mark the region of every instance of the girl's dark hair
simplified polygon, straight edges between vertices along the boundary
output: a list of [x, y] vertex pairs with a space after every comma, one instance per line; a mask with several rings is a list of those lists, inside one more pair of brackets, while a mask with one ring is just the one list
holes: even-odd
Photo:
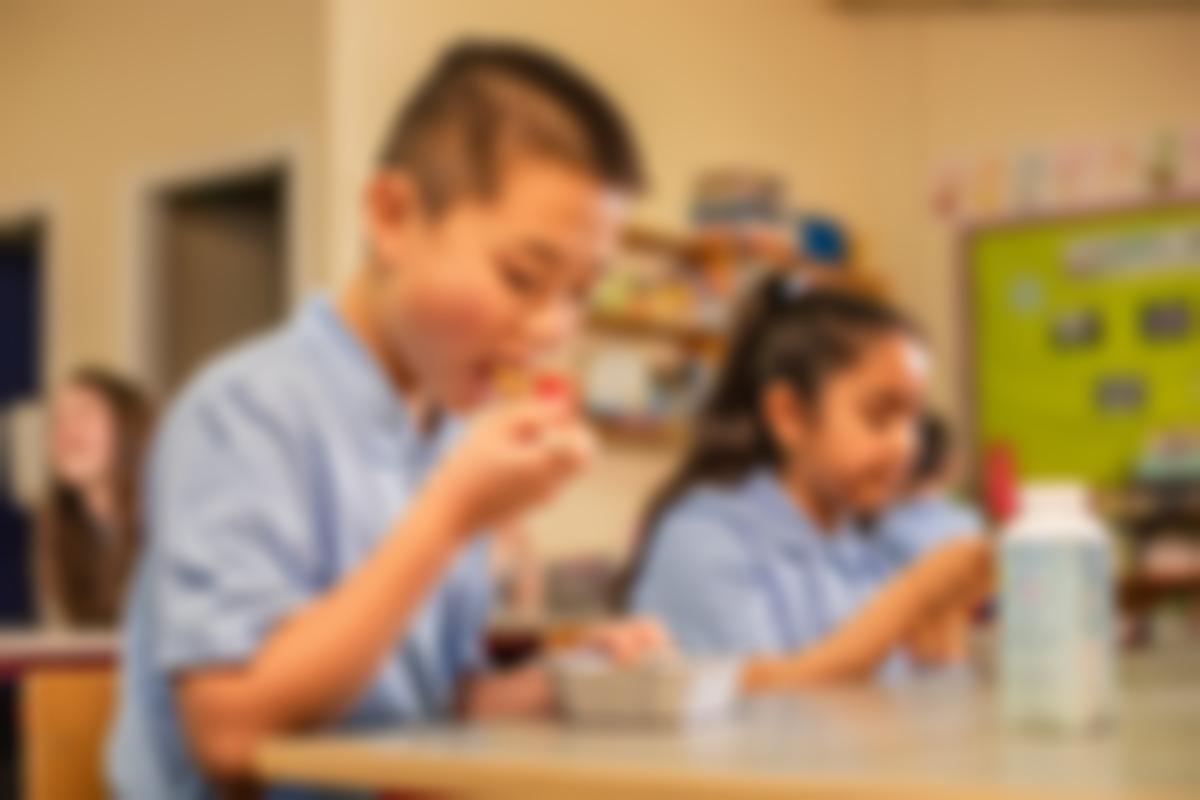
[[923, 416], [920, 423], [918, 451], [909, 480], [914, 485], [920, 485], [935, 478], [945, 471], [950, 460], [954, 444], [952, 432], [945, 419], [936, 412], [929, 410]]
[[102, 626], [116, 623], [125, 583], [140, 545], [140, 476], [143, 456], [153, 422], [153, 407], [147, 396], [132, 382], [106, 369], [87, 366], [74, 371], [66, 383], [95, 393], [107, 407], [116, 431], [116, 448], [114, 469], [115, 517], [111, 540], [97, 533], [95, 520], [91, 520], [79, 490], [53, 475], [41, 514], [41, 576], [50, 581], [47, 589], [53, 593], [69, 624], [80, 626]]
[[897, 331], [917, 335], [916, 328], [899, 311], [859, 290], [829, 282], [817, 282], [801, 273], [771, 275], [753, 290], [740, 312], [722, 368], [696, 419], [689, 448], [681, 463], [651, 500], [642, 518], [631, 564], [619, 590], [625, 605], [649, 551], [655, 528], [668, 509], [691, 488], [704, 484], [730, 485], [746, 477], [755, 467], [776, 465], [781, 457], [759, 410], [764, 389], [776, 381], [783, 381], [812, 409], [818, 406], [820, 391], [829, 377], [856, 362], [868, 340]]

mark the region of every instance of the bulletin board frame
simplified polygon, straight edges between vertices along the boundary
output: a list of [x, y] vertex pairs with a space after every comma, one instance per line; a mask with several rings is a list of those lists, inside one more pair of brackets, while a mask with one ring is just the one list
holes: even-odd
[[962, 227], [957, 234], [953, 259], [955, 265], [952, 292], [957, 307], [953, 328], [957, 333], [958, 346], [953, 362], [957, 368], [955, 386], [963, 432], [966, 476], [971, 486], [978, 488], [981, 484], [985, 441], [981, 409], [981, 368], [975, 356], [979, 351], [980, 339], [978, 298], [981, 269], [975, 257], [982, 241], [999, 234], [1020, 232], [1065, 225], [1116, 222], [1128, 217], [1195, 213], [1200, 217], [1200, 194], [1185, 194], [1145, 201], [1100, 205], [1053, 212], [1017, 215], [973, 222]]

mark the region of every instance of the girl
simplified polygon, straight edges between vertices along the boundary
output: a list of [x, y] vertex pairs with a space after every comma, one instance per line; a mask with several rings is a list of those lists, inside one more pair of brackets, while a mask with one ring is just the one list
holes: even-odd
[[86, 627], [114, 625], [128, 570], [138, 548], [138, 482], [143, 448], [151, 427], [152, 405], [136, 386], [109, 371], [88, 367], [76, 371], [58, 392], [51, 406], [49, 448], [50, 486], [40, 519], [34, 557], [39, 613], [43, 623]]
[[700, 417], [690, 454], [650, 507], [634, 565], [631, 598], [637, 612], [660, 617], [683, 650], [702, 655], [748, 656], [743, 682], [751, 690], [868, 677], [886, 665], [889, 674], [903, 670], [905, 648], [922, 662], [944, 663], [954, 658], [963, 611], [988, 585], [990, 560], [981, 539], [956, 539], [906, 562], [856, 520], [880, 513], [902, 488], [914, 460], [917, 423], [925, 404], [927, 358], [917, 333], [902, 316], [880, 303], [833, 288], [808, 288], [796, 278], [776, 277], [764, 282], [741, 321], [723, 370]]

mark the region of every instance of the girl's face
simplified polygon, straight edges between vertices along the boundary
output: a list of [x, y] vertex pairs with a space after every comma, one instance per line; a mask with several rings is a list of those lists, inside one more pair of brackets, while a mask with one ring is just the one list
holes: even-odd
[[93, 388], [75, 383], [63, 386], [52, 403], [50, 425], [50, 467], [55, 478], [70, 487], [78, 488], [91, 485], [109, 478], [112, 474], [116, 451], [116, 427], [111, 412], [103, 398]]
[[510, 164], [501, 177], [500, 192], [488, 201], [466, 197], [454, 200], [443, 216], [432, 222], [411, 221], [397, 228], [375, 223], [375, 244], [387, 274], [378, 298], [392, 348], [424, 390], [439, 403], [457, 411], [469, 409], [487, 398], [502, 371], [525, 371], [540, 357], [563, 344], [577, 328], [585, 296], [616, 241], [625, 206], [622, 199], [585, 172], [547, 160], [530, 159]]
[[851, 367], [830, 374], [820, 391], [815, 409], [803, 409], [791, 394], [767, 405], [773, 431], [783, 450], [787, 469], [828, 505], [858, 513], [877, 512], [895, 498], [907, 479], [916, 450], [920, 417], [926, 405], [928, 372], [927, 353], [912, 336], [899, 332], [871, 340]]

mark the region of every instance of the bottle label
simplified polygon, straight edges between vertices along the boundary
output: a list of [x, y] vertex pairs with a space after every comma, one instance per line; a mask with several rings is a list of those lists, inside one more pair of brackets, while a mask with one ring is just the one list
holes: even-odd
[[1108, 551], [1104, 540], [1080, 539], [1012, 539], [1003, 544], [1001, 568], [1001, 691], [1006, 716], [1018, 720], [1064, 726], [1087, 724], [1106, 715], [1111, 706], [1113, 661], [1112, 596]]

